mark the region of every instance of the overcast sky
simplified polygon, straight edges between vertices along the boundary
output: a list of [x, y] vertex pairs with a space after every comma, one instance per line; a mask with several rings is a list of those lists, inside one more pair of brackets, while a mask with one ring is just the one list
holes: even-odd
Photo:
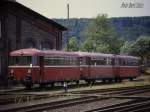
[[[108, 17], [116, 17], [135, 16], [150, 16], [150, 0], [16, 0], [20, 3], [45, 16], [49, 18], [66, 18], [67, 16], [67, 3], [69, 3], [70, 7], [70, 18], [90, 18], [95, 17], [99, 14], [105, 13], [108, 14]], [[132, 3], [133, 4], [132, 8], [126, 7], [126, 8], [121, 6], [124, 4], [130, 5], [128, 4]]]

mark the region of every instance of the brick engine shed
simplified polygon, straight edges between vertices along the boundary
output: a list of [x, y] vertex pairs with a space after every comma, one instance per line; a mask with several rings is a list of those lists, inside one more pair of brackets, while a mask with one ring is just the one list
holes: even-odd
[[62, 48], [62, 32], [68, 29], [55, 22], [41, 15], [34, 11], [19, 3], [14, 0], [1, 0], [0, 3], [0, 85], [4, 82], [6, 82], [8, 70], [9, 60], [9, 52], [17, 49], [28, 48], [47, 49], [54, 49], [61, 50]]

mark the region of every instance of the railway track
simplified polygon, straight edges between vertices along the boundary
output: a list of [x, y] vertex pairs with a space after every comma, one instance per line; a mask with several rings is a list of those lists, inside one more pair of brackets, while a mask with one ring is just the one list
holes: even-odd
[[50, 96], [47, 94], [38, 95], [32, 94], [11, 94], [7, 95], [1, 95], [0, 98], [0, 105], [16, 104], [27, 102], [29, 102], [35, 100], [45, 99], [48, 98], [53, 97], [55, 96]]
[[83, 112], [143, 112], [147, 111], [148, 112], [149, 108], [150, 109], [149, 105], [150, 107], [150, 99], [149, 98], [147, 99], [140, 100], [142, 99], [138, 100], [135, 100], [128, 102], [115, 105], [109, 106], [103, 108], [99, 108], [91, 110], [85, 111]]
[[115, 91], [102, 93], [101, 95], [133, 95], [142, 93], [146, 92], [150, 92], [150, 87], [142, 87], [140, 88], [133, 88], [122, 90]]
[[[28, 102], [37, 100], [50, 98], [54, 97], [52, 98], [56, 98], [60, 95], [62, 94], [55, 95], [41, 94], [43, 95], [27, 94], [23, 93], [21, 94], [17, 94], [11, 93], [13, 94], [7, 93], [9, 94], [6, 94], [0, 97], [0, 105], [4, 105], [11, 104], [15, 103], [15, 104], [27, 102]], [[80, 93], [80, 95], [86, 96], [87, 94], [96, 94], [100, 96], [100, 95], [104, 96], [125, 95], [132, 95], [136, 94], [150, 91], [150, 86], [147, 86], [145, 87], [128, 88], [122, 88], [118, 89], [114, 90], [116, 89], [102, 90], [101, 92], [98, 90], [93, 92], [89, 91], [89, 93], [87, 91], [86, 94], [84, 94]], [[74, 95], [74, 93], [71, 94]]]
[[[40, 112], [46, 110], [51, 110], [65, 108], [71, 107], [75, 105], [79, 105], [84, 104], [97, 102], [97, 101], [102, 102], [105, 100], [113, 98], [117, 100], [125, 100], [132, 99], [129, 101], [121, 103], [123, 102], [121, 102], [118, 104], [113, 105], [113, 102], [111, 105], [113, 106], [107, 106], [103, 108], [98, 107], [98, 106], [92, 110], [85, 110], [85, 112], [92, 112], [90, 111], [97, 112], [97, 111], [104, 112], [108, 111], [113, 112], [113, 111], [118, 112], [127, 112], [129, 108], [130, 109], [131, 109], [130, 111], [140, 112], [140, 110], [148, 110], [150, 105], [150, 96], [148, 97], [141, 97], [135, 96], [133, 95], [138, 94], [146, 92], [150, 92], [150, 86], [146, 86], [142, 87], [141, 86], [139, 87], [121, 88], [117, 89], [100, 90], [90, 91], [86, 91], [85, 93], [80, 92], [80, 94], [74, 93], [73, 92], [69, 95], [81, 95], [81, 98], [76, 98], [65, 100], [60, 101], [56, 101], [50, 102], [52, 101], [44, 102], [43, 102], [39, 100], [41, 96], [39, 94], [39, 98], [37, 98], [37, 101], [41, 103], [36, 103], [28, 102], [32, 105], [26, 105], [22, 104], [19, 106], [7, 106], [7, 105], [1, 108], [0, 106], [0, 112], [16, 112], [20, 111], [27, 112]], [[132, 109], [133, 107], [137, 108], [136, 109]], [[129, 96], [130, 95], [132, 96]], [[141, 108], [138, 108], [139, 107]]]
[[94, 96], [86, 96], [88, 97], [84, 97], [72, 99], [60, 101], [53, 102], [49, 102], [36, 104], [23, 106], [24, 105], [20, 106], [16, 106], [8, 107], [0, 108], [0, 112], [19, 112], [17, 111], [21, 112], [19, 111], [28, 112], [33, 112], [42, 111], [48, 109], [56, 109], [69, 106], [83, 103], [92, 102], [98, 100], [98, 98]]
[[131, 95], [138, 94], [146, 92], [150, 92], [150, 85], [146, 85], [148, 86], [142, 86], [130, 87], [118, 88], [114, 88], [99, 90], [88, 90], [84, 91], [70, 92], [73, 94], [93, 94], [108, 95]]

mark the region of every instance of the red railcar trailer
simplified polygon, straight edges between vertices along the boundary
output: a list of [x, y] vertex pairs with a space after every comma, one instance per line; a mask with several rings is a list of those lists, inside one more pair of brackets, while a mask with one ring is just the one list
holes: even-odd
[[43, 50], [44, 60], [44, 73], [43, 82], [49, 82], [49, 81], [54, 83], [55, 82], [73, 81], [77, 81], [77, 83], [80, 79], [80, 72], [79, 59], [78, 54], [77, 54], [73, 52], [57, 51], [45, 50], [44, 52]]
[[116, 69], [115, 67], [116, 71], [115, 70], [116, 74], [116, 78], [121, 79], [119, 80], [124, 79], [128, 79], [132, 80], [134, 78], [138, 77], [140, 74], [140, 69], [139, 62], [140, 58], [132, 56], [122, 55], [117, 55], [116, 58]]
[[82, 79], [86, 80], [88, 82], [95, 82], [93, 81], [98, 80], [100, 79], [104, 81], [107, 79], [111, 80], [115, 78], [114, 67], [114, 62], [115, 56], [112, 54], [108, 54], [96, 53], [82, 52], [78, 52], [80, 56], [81, 60], [80, 66], [82, 70], [81, 73], [82, 71]]

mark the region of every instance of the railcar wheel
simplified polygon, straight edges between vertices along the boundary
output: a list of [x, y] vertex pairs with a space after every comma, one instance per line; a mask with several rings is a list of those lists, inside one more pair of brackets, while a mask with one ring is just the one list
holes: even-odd
[[119, 77], [118, 82], [122, 82], [122, 78], [120, 78]]
[[111, 78], [107, 80], [109, 81], [107, 82], [110, 82], [111, 84], [112, 80]]
[[90, 80], [85, 80], [86, 83], [90, 84]]
[[29, 75], [27, 75], [24, 80], [24, 84], [27, 90], [28, 88], [30, 90], [31, 89], [33, 84], [32, 79], [33, 78]]
[[43, 84], [42, 82], [40, 85], [40, 88], [44, 88], [45, 86], [44, 82]]
[[117, 78], [115, 78], [114, 81], [117, 82]]
[[94, 84], [95, 82], [95, 80], [92, 80], [91, 83]]
[[122, 82], [122, 79], [120, 78], [115, 78], [115, 82]]
[[133, 81], [133, 78], [129, 78], [130, 81]]
[[76, 84], [79, 85], [79, 81], [80, 80], [76, 81]]
[[105, 83], [106, 81], [106, 79], [102, 79], [102, 82]]
[[54, 87], [54, 83], [51, 83], [51, 87]]

